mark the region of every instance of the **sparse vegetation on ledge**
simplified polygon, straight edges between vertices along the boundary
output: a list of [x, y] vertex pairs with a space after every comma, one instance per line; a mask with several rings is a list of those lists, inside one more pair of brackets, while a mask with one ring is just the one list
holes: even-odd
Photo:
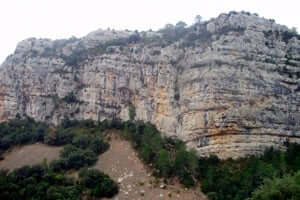
[[69, 92], [66, 96], [62, 98], [62, 102], [63, 101], [69, 104], [76, 103], [83, 103], [81, 101], [77, 99], [76, 94], [75, 96], [74, 92]]

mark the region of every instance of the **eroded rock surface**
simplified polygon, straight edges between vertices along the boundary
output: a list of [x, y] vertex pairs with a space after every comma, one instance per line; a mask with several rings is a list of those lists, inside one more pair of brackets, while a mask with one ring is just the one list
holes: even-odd
[[266, 147], [273, 146], [280, 148], [285, 141], [300, 142], [300, 36], [286, 27], [253, 14], [232, 12], [220, 16], [207, 22], [199, 23], [187, 28], [175, 26], [160, 32], [145, 32], [139, 33], [127, 31], [99, 30], [79, 39], [73, 38], [66, 40], [28, 39], [19, 43], [14, 54], [8, 57], [0, 69], [0, 121], [7, 120], [15, 117], [17, 113], [56, 124], [66, 116], [72, 119], [87, 119], [100, 120], [116, 118], [128, 120], [128, 110], [131, 105], [135, 107], [136, 119], [153, 122], [166, 136], [175, 136], [185, 141], [189, 147], [194, 148], [202, 155], [217, 154], [220, 158], [236, 157], [263, 152]]

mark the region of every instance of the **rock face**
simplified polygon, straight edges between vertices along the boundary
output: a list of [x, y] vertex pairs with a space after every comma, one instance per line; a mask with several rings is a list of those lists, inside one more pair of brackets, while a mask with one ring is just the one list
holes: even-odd
[[100, 120], [116, 118], [128, 120], [128, 110], [131, 105], [136, 109], [136, 119], [153, 122], [166, 136], [177, 137], [185, 141], [188, 147], [196, 149], [200, 155], [217, 154], [220, 158], [239, 157], [262, 152], [266, 147], [274, 146], [282, 149], [285, 141], [300, 142], [300, 36], [286, 27], [277, 24], [272, 20], [268, 20], [245, 12], [239, 13], [231, 12], [206, 22], [195, 24], [187, 28], [180, 24], [169, 26], [158, 32], [144, 32], [140, 33], [127, 31], [99, 30], [79, 39], [73, 38], [66, 40], [28, 39], [19, 43], [14, 54], [8, 57], [0, 69], [0, 122], [14, 117], [18, 114], [30, 116], [36, 119], [56, 124], [65, 117], [73, 119], [87, 119]]

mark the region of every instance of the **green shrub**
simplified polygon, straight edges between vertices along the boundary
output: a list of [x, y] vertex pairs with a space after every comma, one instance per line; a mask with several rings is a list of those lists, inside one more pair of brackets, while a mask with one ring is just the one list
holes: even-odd
[[55, 172], [61, 172], [67, 169], [67, 161], [63, 159], [59, 159], [61, 160], [54, 160], [50, 162], [49, 167]]
[[104, 151], [108, 150], [109, 146], [109, 144], [105, 142], [102, 141], [104, 140], [97, 138], [96, 138], [92, 140], [89, 145], [89, 149], [96, 153], [96, 154], [100, 154], [106, 152]]
[[45, 124], [41, 122], [36, 122], [32, 119], [28, 117], [25, 117], [25, 119], [17, 119], [11, 120], [7, 122], [0, 123], [0, 151], [5, 151], [9, 148], [15, 145], [34, 143], [36, 142], [43, 141], [45, 136], [48, 132], [48, 125]]
[[[121, 130], [121, 135], [130, 141], [142, 160], [153, 167], [153, 171], [155, 176], [166, 178], [176, 178], [187, 187], [193, 186], [197, 181], [201, 181], [201, 187], [203, 192], [212, 200], [244, 200], [250, 197], [260, 199], [270, 199], [274, 193], [280, 193], [284, 194], [283, 198], [289, 198], [290, 194], [294, 195], [294, 187], [284, 188], [283, 186], [287, 184], [293, 185], [289, 174], [293, 174], [300, 170], [300, 145], [287, 143], [287, 152], [281, 152], [270, 148], [263, 155], [258, 157], [253, 156], [237, 160], [228, 160], [222, 161], [214, 156], [198, 159], [194, 151], [188, 151], [183, 142], [176, 139], [162, 137], [160, 133], [152, 124], [139, 121], [132, 121], [122, 122], [118, 120], [106, 121], [95, 123], [91, 120], [77, 121], [73, 121], [65, 119], [59, 127], [54, 131], [49, 131], [49, 127], [44, 124], [35, 122], [29, 118], [24, 120], [17, 119], [9, 122], [0, 123], [0, 150], [3, 152], [15, 144], [28, 143], [39, 140], [52, 141], [52, 144], [67, 144], [61, 152], [60, 160], [52, 161], [47, 170], [38, 167], [33, 169], [27, 167], [13, 173], [13, 180], [7, 180], [7, 172], [0, 172], [0, 189], [2, 197], [6, 199], [18, 199], [35, 191], [33, 184], [31, 184], [32, 179], [28, 180], [28, 191], [22, 191], [22, 194], [5, 192], [12, 183], [32, 176], [37, 177], [49, 170], [53, 173], [65, 172], [70, 169], [77, 169], [94, 164], [97, 159], [97, 155], [104, 152], [108, 148], [108, 144], [103, 141], [102, 136], [102, 131], [113, 128]], [[91, 172], [91, 175], [86, 175], [89, 177], [97, 176], [102, 181], [93, 188], [88, 188], [84, 180], [80, 188], [84, 187], [91, 196], [100, 196], [104, 194], [111, 195], [115, 194], [116, 189], [112, 189], [109, 185], [113, 184], [110, 179], [104, 178], [95, 172]], [[52, 188], [52, 181], [51, 184], [42, 183], [37, 186], [39, 191], [54, 192], [49, 198], [61, 198], [60, 194], [67, 195], [58, 187]], [[272, 188], [273, 193], [268, 196], [261, 196], [263, 190], [265, 190], [269, 187]], [[19, 187], [24, 187], [17, 184], [15, 191], [19, 191]], [[263, 181], [272, 179], [275, 185], [270, 185], [272, 181]], [[282, 190], [288, 191], [286, 195]], [[297, 184], [300, 178], [296, 178]], [[7, 183], [8, 186], [1, 185]], [[279, 200], [281, 197], [276, 196]]]
[[198, 178], [201, 182], [202, 191], [208, 195], [211, 200], [225, 200], [229, 199], [244, 200], [250, 197], [252, 192], [258, 188], [263, 184], [265, 179], [271, 179], [275, 177], [278, 178], [286, 176], [286, 174], [295, 172], [299, 169], [298, 161], [300, 154], [299, 147], [300, 145], [292, 144], [288, 144], [286, 153], [271, 148], [265, 151], [265, 153], [259, 157], [250, 156], [252, 157], [236, 160], [231, 160], [221, 161], [215, 157], [199, 159], [199, 173]]
[[6, 171], [0, 171], [0, 199], [9, 199], [13, 200], [24, 199], [49, 200], [65, 199], [66, 200], [80, 200], [83, 194], [88, 194], [93, 197], [111, 197], [118, 193], [118, 185], [103, 173], [95, 169], [86, 170], [88, 169], [80, 170], [79, 177], [79, 181], [76, 182], [60, 173], [52, 171], [51, 167], [39, 165], [37, 165], [30, 167], [26, 166], [15, 170], [9, 173]]
[[89, 193], [91, 196], [100, 197], [108, 197], [108, 198], [112, 197], [116, 194], [117, 194], [119, 189], [117, 183], [116, 183], [110, 179], [107, 175], [94, 169], [82, 169], [79, 174], [79, 178], [80, 184], [81, 185], [85, 188], [89, 189]]
[[120, 126], [123, 131], [123, 136], [131, 141], [132, 145], [137, 151], [140, 157], [145, 163], [150, 164], [154, 167], [154, 175], [160, 177], [168, 178], [172, 177], [176, 177], [187, 187], [192, 187], [195, 183], [195, 178], [197, 177], [198, 159], [194, 151], [187, 151], [184, 144], [180, 141], [176, 139], [168, 138], [163, 138], [160, 133], [155, 126], [149, 123], [145, 123], [141, 121], [136, 121], [135, 123], [131, 122], [124, 122], [122, 127]]
[[78, 135], [74, 137], [72, 141], [72, 144], [77, 147], [83, 149], [87, 149], [89, 146], [91, 142], [92, 138], [88, 137], [90, 136], [84, 135]]
[[65, 172], [70, 169], [79, 169], [83, 167], [93, 165], [97, 160], [98, 154], [102, 153], [108, 149], [108, 144], [104, 142], [99, 134], [99, 127], [92, 120], [76, 121], [72, 121], [68, 119], [64, 119], [60, 126], [51, 129], [45, 124], [36, 122], [32, 119], [27, 117], [26, 119], [18, 119], [0, 123], [0, 150], [1, 154], [14, 145], [20, 144], [24, 144], [41, 141], [51, 145], [65, 145], [63, 149], [60, 153], [60, 159], [52, 161], [49, 166], [45, 162], [44, 164], [30, 167], [23, 167], [10, 173], [0, 171], [0, 199], [65, 199], [76, 200], [81, 198], [83, 192], [86, 194], [91, 191], [90, 195], [95, 196], [103, 195], [108, 197], [118, 192], [113, 185], [115, 183], [106, 175], [95, 187], [85, 188], [60, 174]]
[[44, 199], [49, 200], [59, 199], [74, 200], [79, 200], [82, 192], [81, 188], [77, 185], [71, 179], [67, 178], [60, 174], [51, 172], [46, 168], [40, 165], [36, 165], [31, 167], [26, 166], [15, 170], [9, 173], [5, 172], [0, 172], [0, 199], [33, 199], [40, 200]]
[[69, 92], [66, 96], [62, 98], [63, 102], [64, 100], [65, 102], [70, 104], [75, 103], [80, 103], [82, 102], [78, 100], [74, 93], [75, 92]]
[[136, 115], [135, 108], [133, 105], [130, 105], [129, 108], [129, 118], [132, 122], [134, 120]]
[[58, 129], [56, 132], [55, 145], [61, 145], [70, 144], [72, 142], [74, 135], [70, 130], [66, 129]]
[[62, 151], [61, 150], [60, 156], [65, 162], [66, 166], [65, 167], [66, 169], [70, 169], [75, 168], [73, 169], [78, 169], [85, 166], [89, 166], [93, 164], [97, 161], [97, 154], [96, 154], [92, 151], [88, 149], [86, 149], [84, 150], [73, 145], [69, 144], [67, 145], [66, 145]]
[[253, 191], [252, 196], [249, 200], [295, 200], [300, 199], [300, 171], [299, 171], [294, 175], [286, 175], [281, 178], [277, 177], [278, 178], [266, 179], [265, 179], [262, 185]]
[[172, 164], [170, 160], [170, 156], [168, 151], [164, 149], [163, 149], [159, 151], [157, 157], [156, 155], [156, 159], [154, 163], [156, 169], [158, 170], [157, 175], [159, 176], [166, 177], [170, 177], [170, 176], [172, 173], [173, 166], [170, 164]]

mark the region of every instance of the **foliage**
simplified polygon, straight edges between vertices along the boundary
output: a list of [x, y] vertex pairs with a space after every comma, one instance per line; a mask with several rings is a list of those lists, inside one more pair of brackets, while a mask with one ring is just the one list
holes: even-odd
[[220, 161], [217, 157], [203, 158], [199, 159], [199, 175], [198, 179], [201, 180], [201, 185], [202, 191], [208, 195], [211, 200], [243, 200], [249, 198], [252, 192], [261, 186], [266, 178], [270, 179], [274, 177], [285, 177], [287, 173], [292, 173], [299, 169], [300, 151], [299, 152], [300, 145], [292, 144], [287, 144], [287, 152], [282, 152], [271, 149], [265, 151], [264, 155], [257, 157], [251, 157], [238, 160], [232, 160]]
[[21, 199], [50, 200], [62, 199], [71, 200], [79, 200], [82, 192], [82, 190], [80, 186], [74, 183], [72, 179], [66, 177], [59, 173], [54, 173], [47, 167], [40, 165], [36, 165], [31, 167], [26, 166], [15, 170], [9, 173], [2, 171], [0, 174], [0, 199], [4, 199], [17, 200]]
[[189, 28], [186, 28], [186, 23], [179, 21], [176, 25], [170, 24], [166, 24], [164, 28], [159, 30], [159, 31], [162, 35], [164, 40], [166, 41], [170, 44], [179, 40], [183, 37], [188, 33]]
[[132, 105], [130, 105], [129, 108], [129, 118], [132, 122], [135, 118], [136, 114], [135, 107]]
[[36, 122], [32, 119], [28, 117], [24, 118], [26, 119], [16, 119], [6, 122], [0, 123], [0, 151], [5, 151], [11, 147], [15, 145], [25, 144], [39, 142], [39, 141], [43, 141], [46, 134], [48, 130], [48, 126], [45, 124], [41, 122]]
[[72, 121], [65, 119], [57, 130], [55, 138], [53, 144], [58, 145], [66, 144], [63, 149], [60, 153], [61, 160], [55, 161], [50, 164], [58, 171], [63, 170], [74, 169], [78, 169], [85, 166], [89, 166], [93, 164], [97, 161], [97, 156], [104, 152], [108, 149], [109, 145], [103, 141], [102, 137], [97, 130], [98, 129], [94, 122], [90, 120], [76, 121], [77, 120]]
[[269, 30], [267, 31], [263, 31], [264, 35], [267, 38], [271, 38], [269, 37], [273, 36], [277, 39], [280, 39], [286, 43], [288, 43], [290, 39], [292, 39], [294, 37], [298, 39], [300, 39], [300, 35], [296, 32], [298, 31], [292, 30], [285, 31], [279, 32], [278, 30], [272, 31], [273, 30]]
[[68, 129], [57, 129], [54, 133], [50, 134], [52, 133], [47, 134], [44, 138], [44, 142], [47, 144], [52, 145], [58, 145], [58, 146], [67, 144], [71, 143], [74, 136], [74, 134]]
[[89, 166], [93, 164], [97, 161], [97, 154], [96, 154], [92, 151], [88, 149], [84, 150], [80, 148], [73, 146], [75, 145], [67, 144], [61, 152], [60, 156], [61, 158], [64, 162], [64, 166], [61, 166], [65, 169], [70, 169], [75, 168], [73, 169], [78, 169], [85, 166]]
[[75, 92], [69, 92], [66, 96], [62, 98], [62, 100], [69, 104], [76, 103], [80, 103], [82, 102], [78, 100], [74, 93]]
[[111, 197], [118, 193], [118, 185], [105, 174], [95, 169], [86, 170], [88, 169], [80, 170], [79, 176], [79, 180], [75, 182], [74, 180], [63, 175], [63, 173], [54, 172], [52, 168], [46, 164], [46, 165], [25, 166], [9, 173], [6, 171], [0, 171], [0, 199], [4, 199], [17, 200], [22, 199], [27, 200], [31, 199], [40, 200], [55, 200], [59, 199], [72, 200], [80, 200], [83, 194], [89, 194], [89, 196], [102, 197]]
[[[193, 186], [197, 181], [201, 181], [201, 189], [212, 200], [244, 200], [248, 198], [252, 200], [285, 199], [297, 199], [299, 183], [300, 157], [300, 145], [286, 143], [287, 151], [281, 152], [270, 148], [262, 155], [258, 157], [253, 156], [237, 160], [228, 160], [222, 161], [214, 156], [199, 159], [194, 151], [188, 151], [183, 142], [173, 138], [162, 137], [159, 131], [152, 124], [132, 120], [124, 122], [116, 120], [97, 122], [86, 120], [81, 121], [65, 119], [60, 125], [53, 130], [43, 123], [36, 122], [30, 118], [22, 119], [18, 118], [14, 120], [0, 124], [0, 150], [5, 151], [14, 145], [30, 143], [36, 141], [44, 141], [52, 145], [65, 145], [58, 160], [51, 162], [49, 166], [42, 168], [47, 173], [54, 173], [55, 177], [70, 169], [78, 169], [92, 165], [96, 162], [98, 154], [102, 153], [108, 148], [108, 144], [103, 141], [103, 131], [110, 129], [119, 129], [123, 137], [129, 140], [143, 161], [153, 167], [153, 174], [158, 177], [169, 178], [176, 178], [187, 187]], [[40, 167], [32, 173], [30, 169], [26, 168], [17, 174], [22, 174], [21, 178], [26, 182], [26, 187], [14, 179], [6, 178], [12, 176], [4, 172], [0, 173], [0, 191], [19, 191], [20, 193], [11, 193], [6, 192], [0, 193], [2, 199], [26, 199], [28, 194], [35, 194], [33, 189], [26, 189], [31, 186], [32, 181], [38, 185], [39, 194], [48, 194], [47, 199], [72, 199], [74, 194], [81, 194], [85, 190], [89, 195], [97, 197], [109, 197], [118, 191], [117, 185], [101, 172], [85, 169], [81, 171], [79, 185], [58, 185], [55, 181], [48, 184], [44, 183], [42, 177], [35, 181], [29, 178], [33, 175], [33, 179], [41, 173]], [[66, 187], [72, 188], [65, 192]], [[47, 190], [42, 188], [46, 184]], [[65, 180], [64, 176], [59, 180]], [[26, 188], [21, 191], [21, 187]], [[98, 179], [97, 183], [93, 182]]]
[[78, 66], [80, 63], [88, 58], [88, 54], [86, 48], [82, 46], [78, 45], [77, 48], [72, 49], [72, 53], [70, 55], [66, 56], [62, 56], [62, 59], [65, 61], [66, 65], [71, 66]]
[[16, 119], [8, 122], [0, 123], [0, 151], [2, 152], [15, 145], [25, 144], [40, 141], [52, 145], [65, 145], [63, 149], [60, 153], [60, 159], [52, 161], [49, 165], [45, 164], [30, 167], [26, 166], [9, 173], [2, 171], [0, 174], [0, 199], [47, 199], [45, 200], [67, 199], [74, 200], [81, 199], [82, 194], [89, 194], [93, 196], [103, 196], [110, 197], [118, 192], [118, 187], [108, 176], [94, 169], [94, 173], [101, 174], [102, 179], [98, 179], [98, 184], [87, 188], [62, 175], [69, 169], [77, 169], [94, 164], [97, 160], [97, 156], [107, 150], [109, 146], [103, 140], [98, 127], [92, 120], [75, 121], [71, 121], [67, 119], [63, 120], [60, 126], [53, 128], [43, 123], [37, 122], [27, 116], [24, 120], [19, 115]]
[[201, 23], [203, 19], [201, 15], [196, 15], [194, 19], [194, 20], [196, 24], [200, 24]]
[[282, 39], [285, 43], [289, 43], [288, 42], [291, 38], [296, 37], [298, 39], [300, 39], [300, 36], [297, 32], [293, 31], [285, 31], [283, 32], [282, 33]]
[[250, 200], [275, 200], [273, 199], [280, 200], [293, 200], [300, 199], [300, 171], [299, 171], [294, 175], [287, 175], [281, 178], [279, 178], [265, 179], [263, 184], [252, 193], [252, 198], [251, 196]]
[[110, 179], [107, 175], [94, 169], [82, 169], [79, 174], [80, 182], [80, 183], [83, 187], [88, 189], [90, 196], [101, 197], [111, 197], [118, 193], [119, 188], [118, 187], [117, 183], [116, 183]]
[[176, 177], [187, 187], [192, 187], [195, 183], [194, 177], [196, 177], [197, 169], [198, 167], [197, 163], [198, 159], [193, 151], [187, 151], [184, 144], [180, 141], [175, 139], [167, 138], [163, 138], [158, 130], [152, 124], [139, 121], [134, 123], [129, 121], [125, 122], [119, 127], [122, 131], [123, 136], [129, 140], [130, 140], [133, 146], [137, 151], [140, 157], [145, 163], [150, 164], [155, 168], [153, 173], [155, 176], [167, 178]]
[[122, 49], [125, 46], [129, 44], [141, 42], [142, 38], [139, 33], [140, 32], [135, 31], [134, 33], [127, 37], [123, 37], [110, 40], [103, 42], [100, 43], [93, 47], [86, 50], [87, 54], [90, 56], [95, 56], [105, 54], [109, 54], [114, 52], [114, 49], [111, 47], [115, 47], [118, 46]]
[[187, 151], [184, 147], [176, 152], [174, 167], [175, 173], [180, 179], [184, 185], [190, 187], [194, 185], [195, 183], [195, 177], [197, 173], [198, 169], [198, 159], [195, 151]]

